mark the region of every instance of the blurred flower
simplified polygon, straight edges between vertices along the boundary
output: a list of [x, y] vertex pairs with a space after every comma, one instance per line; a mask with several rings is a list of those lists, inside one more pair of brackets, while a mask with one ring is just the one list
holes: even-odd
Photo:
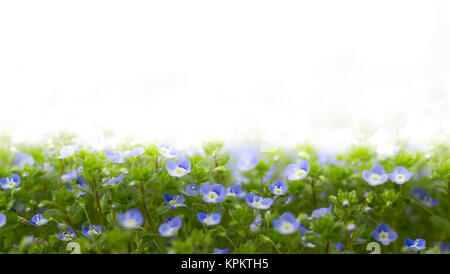
[[262, 198], [257, 195], [253, 193], [249, 193], [246, 197], [246, 199], [247, 205], [253, 208], [258, 209], [265, 210], [270, 208], [273, 202], [273, 199], [269, 198]]
[[409, 180], [412, 176], [412, 173], [408, 172], [408, 171], [405, 167], [401, 166], [399, 166], [394, 169], [392, 173], [388, 174], [389, 179], [397, 184], [402, 184]]
[[17, 154], [16, 153], [15, 159], [15, 163], [14, 161], [13, 166], [17, 166], [28, 165], [26, 164], [33, 166], [35, 162], [34, 158], [31, 155], [21, 152]]
[[262, 178], [262, 182], [266, 183], [272, 180], [272, 179], [276, 172], [276, 167], [274, 166], [272, 166], [267, 172], [265, 176]]
[[321, 208], [315, 209], [312, 213], [310, 218], [318, 218], [326, 215], [330, 213], [332, 209], [332, 204], [329, 204], [331, 205], [327, 208]]
[[[57, 235], [59, 240], [64, 241], [70, 241], [77, 236], [75, 234], [74, 232], [71, 227], [72, 226], [68, 226], [68, 228], [69, 232], [63, 231], [59, 231], [59, 234]], [[65, 228], [65, 225], [63, 225], [62, 229]]]
[[431, 195], [424, 191], [424, 190], [420, 188], [416, 188], [412, 190], [412, 195], [424, 205], [427, 207], [432, 207], [437, 206], [440, 202], [440, 200], [436, 199], [436, 200], [431, 197]]
[[422, 250], [426, 248], [426, 241], [423, 239], [418, 239], [414, 240], [407, 238], [405, 240], [406, 247], [407, 246], [412, 250], [417, 251]]
[[125, 157], [124, 153], [123, 153], [119, 151], [113, 151], [107, 148], [105, 148], [105, 156], [110, 162], [119, 164], [125, 162]]
[[60, 177], [62, 181], [66, 182], [70, 182], [77, 178], [78, 176], [78, 172], [75, 170], [71, 170], [69, 171], [65, 174], [64, 174]]
[[127, 151], [123, 152], [123, 157], [132, 157], [141, 155], [145, 153], [145, 149], [141, 147], [136, 147], [131, 150], [132, 151]]
[[393, 145], [381, 144], [376, 147], [376, 152], [380, 158], [384, 159], [385, 158], [394, 156], [399, 152], [400, 148], [401, 147], [397, 145]]
[[62, 159], [66, 158], [70, 156], [75, 153], [78, 149], [78, 145], [73, 145], [75, 146], [65, 146], [61, 148], [59, 152], [59, 156], [57, 156], [57, 158]]
[[262, 219], [261, 214], [258, 213], [258, 214], [253, 222], [251, 223], [250, 228], [253, 232], [257, 232], [258, 228], [262, 223]]
[[11, 189], [15, 187], [17, 187], [21, 184], [21, 180], [19, 175], [15, 174], [12, 174], [11, 176], [3, 178], [0, 179], [0, 184], [3, 189]]
[[388, 177], [388, 176], [385, 172], [385, 171], [384, 167], [379, 164], [376, 164], [369, 169], [371, 170], [364, 170], [362, 174], [363, 179], [372, 186], [380, 185], [385, 183], [387, 181]]
[[204, 201], [208, 203], [218, 203], [224, 200], [226, 196], [227, 192], [227, 189], [220, 184], [215, 184], [211, 186], [210, 186], [206, 184], [201, 187], [201, 191], [202, 195]]
[[94, 235], [100, 235], [101, 233], [101, 225], [96, 225], [98, 226], [92, 225], [82, 226], [82, 234], [87, 237], [90, 237]]
[[164, 194], [164, 199], [169, 206], [175, 209], [176, 208], [181, 206], [185, 206], [185, 204], [183, 204], [184, 200], [184, 197], [181, 195], [177, 195], [173, 196], [167, 193]]
[[231, 156], [233, 164], [234, 164], [239, 171], [248, 171], [254, 168], [258, 164], [259, 160], [259, 151], [256, 147], [250, 146], [246, 147], [241, 147], [233, 150]]
[[372, 231], [372, 235], [374, 239], [386, 246], [397, 239], [397, 233], [391, 230], [391, 228], [385, 223], [380, 223], [376, 228], [376, 229]]
[[103, 182], [106, 182], [101, 185], [105, 186], [112, 186], [122, 182], [123, 176], [124, 175], [123, 173], [118, 176], [119, 177], [105, 178], [103, 180]]
[[286, 212], [281, 215], [279, 219], [277, 219], [273, 220], [273, 226], [279, 233], [284, 235], [287, 234], [291, 234], [299, 230], [300, 224], [300, 222], [296, 220], [295, 216], [291, 213], [290, 212]]
[[127, 229], [133, 229], [138, 227], [144, 223], [144, 219], [140, 211], [136, 209], [132, 209], [124, 213], [119, 213], [118, 212], [117, 217], [122, 226]]
[[195, 184], [189, 184], [185, 187], [185, 191], [182, 191], [185, 195], [190, 196], [198, 196], [200, 193], [200, 186], [199, 186]]
[[39, 226], [44, 225], [48, 223], [48, 220], [43, 217], [41, 213], [34, 215], [30, 221], [28, 222], [35, 226]]
[[245, 193], [243, 192], [241, 187], [239, 183], [236, 183], [228, 188], [227, 192], [227, 196], [238, 197], [238, 198], [242, 198]]
[[284, 172], [284, 176], [290, 181], [300, 180], [306, 177], [310, 170], [310, 166], [308, 161], [306, 160], [301, 160], [299, 164], [290, 164], [285, 168]]
[[191, 164], [190, 160], [186, 158], [182, 158], [177, 161], [168, 161], [166, 164], [166, 168], [168, 172], [171, 176], [177, 177], [181, 177], [191, 172]]
[[6, 223], [7, 217], [6, 219], [6, 214], [2, 213], [0, 213], [0, 227], [3, 227]]
[[182, 222], [181, 218], [177, 216], [178, 217], [171, 218], [167, 218], [165, 219], [163, 224], [160, 226], [158, 230], [161, 236], [165, 237], [169, 237], [172, 236], [178, 231], [182, 224]]
[[164, 156], [168, 158], [174, 158], [178, 156], [178, 152], [175, 148], [170, 145], [164, 144], [158, 144], [157, 147], [158, 151]]
[[221, 220], [222, 215], [219, 213], [215, 213], [209, 214], [201, 212], [200, 211], [197, 215], [197, 219], [202, 223], [205, 225], [209, 226], [213, 226], [219, 224]]
[[354, 224], [348, 224], [347, 226], [347, 230], [351, 232], [352, 231], [353, 231], [358, 227]]
[[282, 180], [277, 180], [270, 184], [269, 185], [269, 189], [273, 194], [277, 195], [281, 195], [287, 192], [288, 188], [288, 185]]
[[217, 248], [215, 248], [214, 251], [213, 255], [214, 254], [227, 254], [229, 250], [228, 248], [222, 250]]

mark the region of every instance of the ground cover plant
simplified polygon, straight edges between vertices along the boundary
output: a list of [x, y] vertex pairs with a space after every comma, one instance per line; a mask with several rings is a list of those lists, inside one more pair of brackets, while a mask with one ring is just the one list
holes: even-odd
[[336, 154], [324, 153], [309, 143], [262, 153], [257, 144], [229, 146], [217, 141], [206, 142], [203, 146], [181, 151], [168, 144], [159, 143], [121, 144], [114, 148], [96, 148], [74, 142], [72, 138], [59, 136], [44, 144], [13, 143], [6, 137], [0, 141], [0, 253], [9, 253], [260, 253], [448, 253], [450, 238], [450, 153], [448, 144], [434, 144], [430, 149], [418, 149], [406, 144], [399, 144], [389, 153], [377, 153], [376, 148], [363, 143], [351, 146]]

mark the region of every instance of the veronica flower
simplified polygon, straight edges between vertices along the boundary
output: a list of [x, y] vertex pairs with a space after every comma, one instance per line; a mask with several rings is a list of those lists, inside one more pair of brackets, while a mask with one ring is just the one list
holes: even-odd
[[376, 153], [382, 158], [385, 158], [394, 156], [399, 152], [400, 148], [400, 146], [396, 145], [380, 144], [382, 145], [378, 145], [376, 149]]
[[168, 158], [174, 158], [178, 156], [178, 151], [173, 147], [169, 145], [163, 144], [158, 144], [157, 147], [158, 151], [164, 156]]
[[235, 165], [239, 171], [248, 171], [254, 168], [258, 164], [259, 160], [259, 151], [254, 147], [243, 147], [236, 150], [232, 153], [232, 156], [235, 161]]
[[89, 190], [89, 186], [85, 181], [83, 177], [78, 177], [76, 181], [76, 185], [77, 184], [86, 189]]
[[200, 211], [197, 215], [197, 219], [202, 223], [205, 225], [209, 226], [213, 226], [219, 224], [221, 220], [222, 215], [219, 213], [215, 213], [209, 214], [201, 212]]
[[222, 250], [217, 248], [215, 248], [214, 251], [213, 255], [214, 254], [227, 254], [229, 250], [228, 248]]
[[75, 146], [65, 146], [61, 148], [59, 152], [59, 156], [57, 156], [57, 158], [62, 159], [66, 158], [70, 156], [75, 153], [78, 149], [78, 145], [73, 145]]
[[269, 198], [262, 198], [257, 195], [253, 193], [249, 193], [246, 197], [246, 199], [247, 205], [251, 207], [256, 209], [265, 210], [270, 208], [273, 202], [273, 199]]
[[336, 245], [335, 246], [338, 252], [339, 251], [340, 253], [340, 250], [341, 252], [344, 246], [345, 245], [340, 242], [337, 243], [333, 243], [332, 245]]
[[182, 222], [181, 218], [177, 216], [178, 217], [171, 218], [167, 218], [165, 219], [163, 224], [160, 226], [158, 230], [161, 236], [165, 237], [169, 237], [172, 236], [178, 231], [182, 224]]
[[277, 180], [270, 184], [269, 185], [269, 190], [274, 194], [278, 196], [279, 195], [281, 195], [287, 192], [288, 188], [288, 185], [282, 180]]
[[239, 183], [236, 183], [228, 188], [227, 192], [227, 196], [242, 198], [242, 194], [246, 194], [242, 191], [242, 189]]
[[326, 215], [330, 213], [332, 208], [333, 208], [333, 204], [329, 204], [331, 205], [328, 207], [323, 207], [315, 209], [314, 210], [311, 214], [311, 217], [309, 218], [314, 219], [319, 218]]
[[0, 179], [0, 184], [3, 189], [11, 189], [15, 187], [17, 187], [21, 184], [21, 180], [19, 175], [15, 174], [12, 174], [11, 176], [3, 178]]
[[384, 167], [379, 164], [376, 164], [369, 169], [371, 170], [364, 170], [362, 174], [363, 179], [372, 186], [380, 185], [385, 183], [387, 181], [388, 177], [388, 176], [385, 172], [385, 171]]
[[190, 196], [198, 196], [200, 193], [200, 186], [199, 186], [195, 184], [188, 184], [185, 189], [185, 191], [182, 191], [185, 195]]
[[71, 241], [74, 237], [75, 239], [76, 235], [72, 229], [71, 226], [68, 226], [68, 228], [69, 232], [64, 231], [60, 231], [58, 235], [57, 235], [59, 240], [64, 241]]
[[394, 169], [392, 173], [388, 174], [389, 179], [397, 184], [402, 184], [409, 180], [412, 176], [412, 172], [411, 174], [405, 167], [399, 166]]
[[128, 211], [122, 214], [123, 213], [119, 213], [118, 212], [117, 217], [122, 226], [127, 229], [133, 229], [138, 227], [144, 223], [144, 219], [140, 211], [136, 209], [132, 209]]
[[6, 223], [6, 218], [7, 220], [6, 215], [7, 214], [2, 213], [0, 213], [0, 227], [3, 227]]
[[416, 188], [412, 190], [412, 195], [417, 199], [423, 204], [427, 207], [432, 207], [437, 206], [440, 202], [440, 200], [434, 199], [433, 199], [431, 195], [426, 192], [422, 189], [418, 188]]
[[306, 160], [301, 160], [299, 164], [290, 164], [286, 167], [284, 172], [284, 176], [290, 181], [300, 180], [306, 177], [310, 170], [310, 166], [308, 161]]
[[82, 227], [82, 234], [87, 237], [90, 237], [94, 235], [100, 235], [101, 233], [101, 225], [96, 225], [98, 226], [92, 225], [89, 225]]
[[227, 192], [227, 189], [220, 184], [215, 184], [211, 186], [207, 184], [204, 184], [201, 188], [202, 197], [205, 202], [210, 203], [218, 203], [224, 200], [226, 196]]
[[123, 173], [121, 174], [117, 177], [108, 178], [104, 178], [103, 181], [106, 182], [101, 185], [105, 186], [112, 186], [122, 182], [123, 176], [124, 175]]
[[13, 164], [13, 166], [20, 166], [28, 164], [29, 165], [34, 165], [35, 161], [33, 157], [32, 156], [25, 153], [19, 152], [15, 157], [15, 161]]
[[191, 164], [190, 160], [186, 158], [182, 158], [177, 161], [168, 161], [166, 164], [166, 168], [168, 172], [171, 176], [177, 177], [181, 177], [191, 172]]
[[75, 170], [71, 170], [69, 171], [65, 174], [64, 174], [60, 177], [62, 181], [66, 182], [70, 182], [77, 178], [78, 176], [78, 172]]
[[258, 228], [262, 223], [262, 219], [261, 214], [258, 213], [258, 214], [253, 222], [253, 223], [250, 224], [250, 228], [253, 232], [257, 232]]
[[274, 166], [272, 166], [267, 172], [263, 178], [262, 177], [262, 182], [266, 183], [270, 181], [271, 179], [272, 181], [273, 175], [274, 177], [276, 171], [276, 167]]
[[417, 251], [422, 250], [426, 248], [426, 241], [423, 239], [418, 239], [414, 240], [407, 238], [405, 240], [406, 247], [407, 246], [412, 250]]
[[185, 206], [185, 204], [183, 204], [184, 200], [184, 197], [181, 195], [177, 195], [173, 196], [167, 193], [164, 194], [164, 199], [169, 206], [175, 209], [176, 208], [181, 206]]
[[28, 222], [35, 226], [39, 226], [44, 225], [48, 223], [48, 220], [43, 217], [41, 213], [34, 215], [30, 221]]
[[273, 220], [273, 226], [279, 233], [284, 235], [289, 234], [291, 234], [299, 230], [300, 224], [292, 213], [288, 212], [286, 212], [281, 215], [279, 219], [277, 219]]
[[141, 147], [136, 147], [131, 150], [132, 151], [127, 151], [123, 152], [123, 156], [129, 158], [127, 157], [132, 157], [141, 155], [145, 153], [145, 149]]
[[107, 148], [105, 148], [105, 156], [110, 162], [119, 164], [125, 162], [124, 157], [125, 159], [125, 154], [119, 151], [113, 151]]
[[372, 231], [372, 235], [374, 239], [386, 246], [397, 239], [397, 233], [391, 230], [391, 229], [386, 223], [382, 223], [377, 226], [375, 230]]

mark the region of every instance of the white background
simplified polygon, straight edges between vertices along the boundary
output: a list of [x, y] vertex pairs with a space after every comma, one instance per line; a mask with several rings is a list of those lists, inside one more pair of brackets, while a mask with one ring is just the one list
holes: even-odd
[[111, 131], [120, 137], [131, 136], [147, 140], [171, 139], [180, 144], [197, 144], [209, 138], [220, 138], [228, 141], [249, 139], [289, 145], [305, 139], [329, 145], [338, 141], [355, 139], [364, 128], [373, 134], [374, 142], [394, 141], [395, 133], [418, 144], [437, 137], [448, 138], [450, 110], [450, 1], [441, 0], [315, 1], [166, 1], [59, 1], [0, 1], [0, 131], [13, 135], [16, 140], [36, 140], [59, 130], [72, 130], [87, 140]]

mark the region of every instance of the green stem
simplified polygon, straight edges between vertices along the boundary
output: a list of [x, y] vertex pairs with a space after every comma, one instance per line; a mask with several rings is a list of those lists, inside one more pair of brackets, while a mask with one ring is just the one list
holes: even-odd
[[97, 187], [95, 178], [94, 177], [93, 183], [95, 196], [96, 202], [98, 209], [100, 217], [101, 232], [103, 232], [104, 228], [104, 219], [103, 212], [101, 207], [99, 194], [98, 189]]

